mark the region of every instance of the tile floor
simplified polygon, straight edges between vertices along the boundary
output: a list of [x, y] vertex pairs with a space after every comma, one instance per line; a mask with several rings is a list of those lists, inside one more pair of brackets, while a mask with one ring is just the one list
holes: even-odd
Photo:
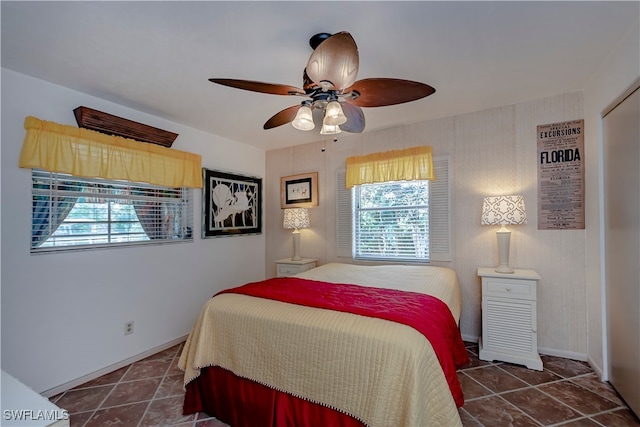
[[182, 388], [183, 374], [177, 367], [183, 343], [74, 388], [51, 398], [56, 405], [70, 412], [70, 427], [136, 426], [227, 427], [227, 425], [203, 413], [185, 416], [181, 415], [184, 392]]
[[596, 426], [615, 427], [640, 426], [640, 421], [628, 408], [609, 384], [601, 382], [586, 362], [582, 362], [550, 356], [542, 356], [544, 371], [530, 370], [522, 366], [499, 362], [493, 363], [481, 361], [477, 357], [478, 345], [467, 343], [467, 348], [471, 357], [471, 364], [457, 372], [465, 397], [465, 405], [459, 410], [464, 427], [523, 426], [560, 426], [583, 427]]
[[[593, 427], [640, 426], [640, 422], [607, 383], [601, 383], [586, 363], [543, 355], [544, 372], [533, 371], [513, 364], [483, 362], [477, 358], [477, 344], [466, 343], [472, 363], [458, 372], [466, 400], [464, 407], [459, 410], [464, 427], [535, 426], [550, 426]], [[71, 427], [94, 426], [140, 426], [223, 427], [227, 425], [203, 413], [186, 416], [182, 416], [182, 373], [176, 366], [183, 345], [178, 345], [60, 394], [49, 399], [71, 413]]]

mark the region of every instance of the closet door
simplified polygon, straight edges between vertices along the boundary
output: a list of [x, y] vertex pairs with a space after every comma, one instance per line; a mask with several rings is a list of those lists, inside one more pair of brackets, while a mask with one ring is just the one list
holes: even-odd
[[640, 91], [637, 83], [619, 103], [605, 115], [603, 120], [604, 154], [605, 246], [607, 332], [610, 382], [635, 413], [640, 416], [640, 148]]

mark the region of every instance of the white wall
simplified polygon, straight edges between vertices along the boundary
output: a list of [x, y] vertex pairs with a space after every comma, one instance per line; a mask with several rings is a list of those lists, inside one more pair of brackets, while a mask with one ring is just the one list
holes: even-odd
[[[86, 106], [178, 133], [174, 148], [201, 154], [204, 167], [237, 172], [264, 177], [265, 151], [190, 128], [55, 85], [2, 69], [1, 212], [1, 286], [2, 368], [38, 392], [44, 392], [174, 340], [187, 334], [206, 299], [222, 288], [262, 279], [265, 275], [263, 263], [254, 261], [265, 259], [265, 235], [200, 239], [201, 191], [195, 190], [194, 243], [86, 251], [63, 254], [29, 255], [31, 201], [30, 190], [30, 170], [17, 168], [18, 159], [25, 132], [23, 126], [24, 118], [29, 115], [63, 124], [76, 125], [72, 110], [79, 106]], [[135, 334], [124, 336], [124, 322], [135, 321]]]
[[603, 61], [601, 67], [586, 86], [584, 92], [586, 168], [586, 185], [592, 196], [587, 199], [586, 222], [587, 226], [586, 245], [586, 266], [588, 310], [588, 351], [590, 363], [600, 372], [604, 380], [608, 379], [606, 353], [607, 344], [604, 332], [607, 326], [603, 323], [604, 307], [604, 267], [601, 249], [603, 242], [601, 238], [602, 208], [603, 195], [602, 190], [602, 112], [612, 102], [625, 91], [640, 74], [640, 19], [638, 19], [625, 36]]
[[[266, 275], [275, 275], [273, 260], [291, 255], [291, 234], [282, 228], [282, 215], [279, 204], [279, 180], [281, 176], [314, 171], [319, 171], [319, 207], [310, 210], [311, 229], [301, 230], [301, 252], [303, 256], [317, 258], [323, 263], [334, 261], [352, 262], [335, 256], [335, 171], [345, 167], [345, 157], [421, 145], [432, 145], [434, 155], [451, 155], [453, 171], [452, 203], [453, 263], [437, 263], [455, 269], [462, 287], [463, 307], [461, 322], [462, 335], [467, 339], [476, 339], [480, 333], [480, 282], [476, 274], [477, 267], [498, 265], [496, 228], [479, 225], [483, 196], [502, 194], [523, 194], [527, 205], [528, 225], [512, 227], [511, 264], [515, 268], [534, 268], [542, 277], [538, 290], [538, 341], [541, 352], [584, 359], [587, 353], [584, 230], [537, 230], [537, 151], [536, 126], [551, 123], [583, 118], [582, 93], [570, 93], [537, 100], [412, 124], [359, 135], [341, 134], [335, 144], [330, 138], [325, 141], [267, 152], [267, 254]], [[587, 199], [598, 193], [595, 188], [587, 188]], [[324, 144], [327, 151], [320, 152]]]

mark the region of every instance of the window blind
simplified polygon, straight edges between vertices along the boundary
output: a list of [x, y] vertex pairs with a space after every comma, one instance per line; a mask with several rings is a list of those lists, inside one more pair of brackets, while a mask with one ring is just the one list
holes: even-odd
[[32, 213], [31, 252], [38, 252], [141, 244], [175, 242], [193, 239], [193, 202], [188, 189], [156, 186], [150, 184], [108, 180], [97, 178], [82, 178], [34, 169], [32, 173]]
[[358, 259], [375, 260], [410, 261], [429, 262], [429, 180], [413, 180], [411, 181], [396, 181], [355, 186], [353, 191], [354, 201], [353, 215], [354, 257]]
[[[451, 223], [450, 219], [451, 213], [451, 160], [449, 155], [433, 157], [435, 180], [429, 182], [429, 256], [431, 261], [452, 261], [451, 236]], [[353, 253], [353, 245], [352, 238], [353, 232], [352, 225], [353, 213], [352, 192], [346, 188], [346, 170], [342, 169], [336, 172], [336, 182], [337, 186], [336, 193], [336, 256], [352, 258]]]

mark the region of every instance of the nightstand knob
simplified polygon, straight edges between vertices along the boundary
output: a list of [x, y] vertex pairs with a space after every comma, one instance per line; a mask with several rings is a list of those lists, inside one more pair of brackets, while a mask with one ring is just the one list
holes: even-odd
[[506, 289], [507, 292], [510, 292], [511, 290], [510, 286], [509, 288], [508, 286]]

